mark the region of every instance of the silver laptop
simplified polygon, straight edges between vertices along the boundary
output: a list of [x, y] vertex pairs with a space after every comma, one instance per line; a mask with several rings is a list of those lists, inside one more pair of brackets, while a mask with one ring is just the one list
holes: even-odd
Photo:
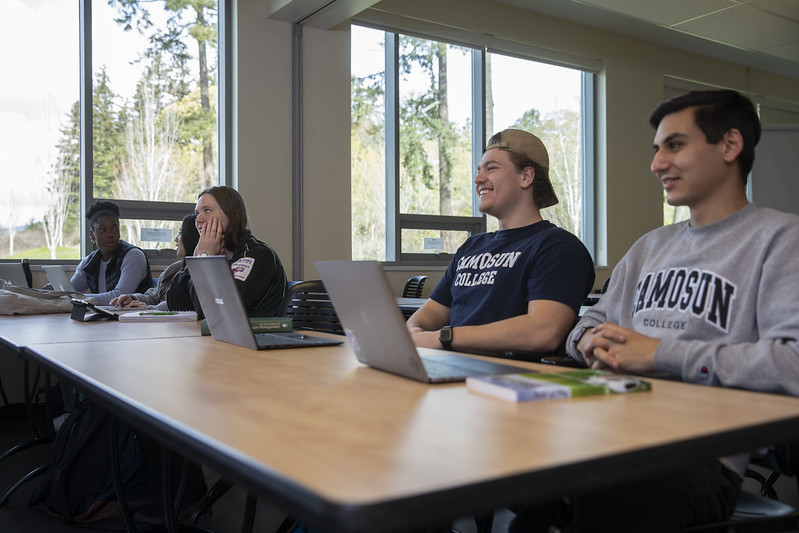
[[481, 360], [443, 350], [416, 348], [406, 327], [404, 318], [381, 266], [376, 262], [319, 261], [316, 266], [358, 360], [374, 368], [423, 382], [432, 383], [463, 381], [469, 376], [524, 372], [532, 372], [528, 369]]
[[185, 258], [198, 297], [212, 336], [216, 340], [258, 350], [308, 347], [315, 346], [328, 346], [342, 344], [343, 341], [318, 337], [297, 332], [273, 333], [254, 333], [240, 295], [234, 281], [228, 261], [224, 256], [192, 257]]
[[22, 263], [17, 262], [15, 263], [0, 263], [0, 289], [6, 281], [11, 283], [13, 285], [20, 287], [28, 287], [27, 279], [26, 278]]
[[49, 282], [54, 290], [73, 292], [76, 292], [74, 286], [72, 285], [71, 280], [67, 277], [66, 273], [61, 265], [43, 265], [42, 268]]

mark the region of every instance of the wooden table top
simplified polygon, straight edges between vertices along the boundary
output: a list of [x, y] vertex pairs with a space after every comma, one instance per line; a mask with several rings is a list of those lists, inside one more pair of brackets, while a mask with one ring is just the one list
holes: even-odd
[[[349, 346], [253, 351], [201, 337], [106, 341], [103, 350], [86, 350], [82, 343], [51, 343], [30, 345], [31, 356], [58, 374], [67, 375], [106, 406], [192, 458], [211, 465], [285, 508], [317, 529], [363, 531], [408, 527], [601, 486], [668, 468], [689, 456], [710, 457], [799, 437], [799, 398], [654, 380], [651, 393], [514, 403], [470, 393], [463, 384], [427, 385], [369, 368], [358, 363]], [[550, 365], [518, 364], [543, 371], [563, 370]]]
[[159, 338], [197, 336], [201, 335], [199, 321], [190, 322], [121, 323], [116, 321], [104, 321], [82, 322], [70, 319], [70, 313], [54, 313], [56, 314], [0, 316], [0, 340], [10, 347], [18, 349], [36, 343], [94, 342], [99, 341], [147, 338]]

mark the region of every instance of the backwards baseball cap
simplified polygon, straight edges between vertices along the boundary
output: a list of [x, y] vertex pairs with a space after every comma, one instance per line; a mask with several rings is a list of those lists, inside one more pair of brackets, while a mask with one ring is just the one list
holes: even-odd
[[542, 175], [536, 174], [534, 179], [533, 192], [536, 205], [540, 208], [551, 207], [559, 202], [548, 176], [549, 164], [548, 152], [542, 141], [534, 135], [526, 131], [515, 129], [506, 129], [492, 137], [495, 142], [486, 146], [486, 150], [497, 149], [514, 152], [524, 156], [543, 168], [546, 172]]

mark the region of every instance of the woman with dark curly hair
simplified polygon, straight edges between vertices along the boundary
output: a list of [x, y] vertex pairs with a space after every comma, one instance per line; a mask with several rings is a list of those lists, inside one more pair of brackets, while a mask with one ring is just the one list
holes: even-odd
[[153, 285], [149, 262], [141, 249], [120, 239], [119, 207], [116, 203], [108, 201], [95, 201], [87, 211], [86, 216], [90, 226], [90, 239], [96, 249], [85, 257], [79, 264], [71, 280], [76, 290], [83, 293], [88, 297], [94, 297], [100, 305], [108, 305], [111, 300], [124, 293], [144, 292]]

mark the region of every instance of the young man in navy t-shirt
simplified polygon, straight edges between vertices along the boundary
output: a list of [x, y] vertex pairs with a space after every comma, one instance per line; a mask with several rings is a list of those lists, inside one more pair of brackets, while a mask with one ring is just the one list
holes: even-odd
[[499, 231], [471, 236], [458, 250], [442, 279], [424, 305], [408, 319], [407, 325], [417, 346], [481, 353], [526, 352], [545, 353], [555, 351], [561, 344], [574, 323], [580, 307], [594, 283], [593, 261], [585, 247], [577, 237], [542, 218], [540, 210], [558, 202], [548, 175], [549, 161], [547, 151], [540, 139], [525, 131], [509, 129], [494, 135], [489, 141], [474, 179], [481, 212], [494, 216], [499, 220]]

